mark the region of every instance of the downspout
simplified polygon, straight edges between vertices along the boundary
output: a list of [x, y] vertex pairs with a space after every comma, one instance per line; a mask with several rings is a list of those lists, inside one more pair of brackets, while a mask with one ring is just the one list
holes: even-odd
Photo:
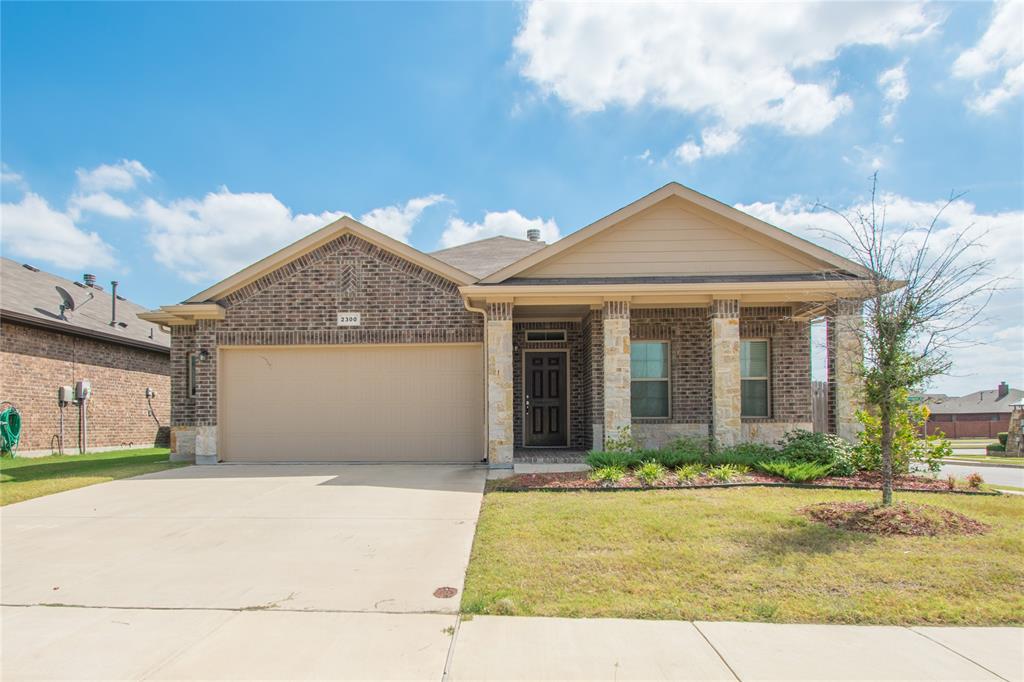
[[469, 298], [467, 296], [462, 300], [467, 311], [480, 314], [483, 318], [483, 340], [484, 346], [483, 351], [483, 376], [485, 384], [484, 409], [485, 456], [482, 461], [489, 463], [489, 390], [488, 359], [488, 322], [486, 309], [471, 307]]

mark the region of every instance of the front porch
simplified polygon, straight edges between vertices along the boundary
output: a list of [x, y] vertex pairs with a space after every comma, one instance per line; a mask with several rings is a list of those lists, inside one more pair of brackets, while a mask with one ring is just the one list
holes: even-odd
[[830, 403], [830, 430], [852, 438], [851, 370], [843, 368], [837, 349], [851, 347], [849, 326], [837, 323], [836, 313], [855, 314], [853, 310], [792, 301], [774, 304], [715, 298], [706, 303], [638, 304], [622, 299], [585, 304], [576, 303], [532, 305], [505, 301], [487, 302], [488, 448], [490, 464], [580, 462], [588, 450], [601, 448], [625, 428], [645, 447], [663, 447], [679, 437], [711, 437], [724, 446], [746, 441], [773, 442], [791, 429], [812, 429], [811, 316], [827, 316], [829, 333], [829, 367], [837, 398]]

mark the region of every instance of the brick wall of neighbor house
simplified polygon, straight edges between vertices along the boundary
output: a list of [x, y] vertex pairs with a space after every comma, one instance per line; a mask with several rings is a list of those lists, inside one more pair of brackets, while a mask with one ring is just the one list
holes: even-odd
[[[14, 402], [23, 415], [21, 451], [48, 451], [56, 446], [55, 436], [59, 430], [59, 412], [56, 399], [59, 385], [74, 385], [77, 380], [87, 379], [91, 382], [93, 393], [87, 409], [88, 425], [87, 445], [90, 449], [124, 446], [150, 446], [166, 443], [170, 412], [169, 354], [100, 341], [5, 321], [0, 326], [0, 399]], [[65, 452], [76, 452], [79, 444], [78, 407], [72, 403], [65, 408]], [[155, 420], [145, 396], [147, 386], [157, 392], [152, 402]]]
[[[230, 345], [369, 344], [483, 342], [483, 317], [466, 310], [456, 284], [352, 235], [343, 235], [217, 301], [227, 309], [224, 321], [199, 320], [194, 327], [174, 327], [172, 334], [172, 365], [174, 369], [174, 426], [216, 425], [216, 347]], [[209, 356], [198, 370], [197, 397], [193, 400], [186, 398], [185, 352], [206, 348]], [[360, 327], [337, 327], [337, 312], [360, 312]]]
[[[568, 408], [570, 417], [569, 446], [573, 448], [588, 448], [590, 426], [585, 418], [586, 412], [584, 396], [584, 378], [586, 371], [584, 357], [584, 345], [581, 341], [581, 324], [577, 322], [514, 322], [513, 327], [513, 408], [514, 442], [515, 447], [522, 447], [524, 443], [523, 422], [524, 403], [522, 355], [524, 351], [535, 350], [568, 350], [569, 381], [569, 404]], [[553, 329], [566, 330], [566, 342], [526, 342], [526, 330]]]

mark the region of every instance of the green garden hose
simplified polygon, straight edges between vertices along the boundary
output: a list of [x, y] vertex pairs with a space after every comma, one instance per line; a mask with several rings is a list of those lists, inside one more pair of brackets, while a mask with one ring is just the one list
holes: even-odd
[[12, 405], [7, 402], [7, 406], [0, 413], [0, 452], [5, 453], [14, 453], [18, 446], [21, 433], [21, 424], [22, 422], [20, 412]]

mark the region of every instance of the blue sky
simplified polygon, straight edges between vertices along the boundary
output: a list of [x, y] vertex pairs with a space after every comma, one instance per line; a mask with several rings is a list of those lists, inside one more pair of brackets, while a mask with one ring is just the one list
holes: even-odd
[[862, 202], [874, 170], [899, 219], [921, 223], [951, 191], [968, 192], [951, 213], [949, 228], [971, 221], [991, 230], [990, 250], [1016, 289], [996, 298], [994, 321], [977, 334], [991, 344], [957, 354], [959, 376], [938, 381], [937, 389], [958, 392], [993, 386], [1002, 378], [1024, 388], [1024, 319], [1019, 289], [1024, 250], [1024, 42], [1021, 3], [981, 4], [597, 6], [482, 3], [406, 4], [146, 3], [74, 4], [2, 3], [2, 132], [3, 254], [73, 278], [91, 270], [103, 281], [118, 278], [126, 295], [147, 306], [175, 302], [346, 212], [423, 250], [499, 233], [521, 236], [529, 226], [541, 227], [548, 240], [567, 234], [674, 179], [805, 236], [829, 222], [810, 208], [818, 200], [844, 210]]

